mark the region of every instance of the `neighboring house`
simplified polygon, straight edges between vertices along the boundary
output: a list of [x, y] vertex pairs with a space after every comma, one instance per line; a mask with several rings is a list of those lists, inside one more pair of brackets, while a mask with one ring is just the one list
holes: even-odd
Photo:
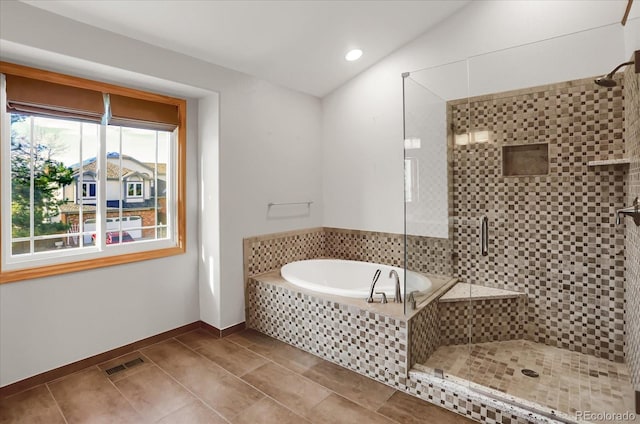
[[[121, 156], [117, 153], [108, 153], [106, 164], [107, 169], [106, 194], [108, 218], [120, 217], [120, 208], [122, 208], [122, 217], [139, 217], [143, 220], [140, 226], [151, 226], [156, 225], [156, 216], [159, 223], [166, 223], [166, 164], [158, 164], [157, 187], [156, 185], [154, 167], [154, 163], [144, 163], [128, 155]], [[68, 202], [60, 206], [60, 221], [73, 225], [79, 224], [79, 209], [83, 206], [83, 218], [88, 230], [95, 227], [95, 206], [97, 198], [97, 183], [96, 178], [97, 162], [95, 157], [70, 167], [74, 170], [74, 182], [62, 188], [62, 196]], [[133, 233], [140, 234], [140, 230]], [[123, 222], [130, 220], [124, 218]], [[151, 235], [152, 230], [147, 232]], [[158, 209], [156, 214], [156, 204]]]

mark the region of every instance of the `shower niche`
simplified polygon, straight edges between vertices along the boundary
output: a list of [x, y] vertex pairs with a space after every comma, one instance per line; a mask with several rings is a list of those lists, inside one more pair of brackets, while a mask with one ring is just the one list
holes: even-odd
[[549, 147], [547, 143], [532, 143], [534, 144], [516, 145], [506, 145], [502, 146], [502, 164], [503, 176], [526, 176], [547, 175], [549, 172]]

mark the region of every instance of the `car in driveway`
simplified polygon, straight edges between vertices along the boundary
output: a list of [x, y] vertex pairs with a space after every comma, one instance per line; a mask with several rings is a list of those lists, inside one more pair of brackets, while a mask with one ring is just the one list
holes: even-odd
[[[106, 245], [115, 244], [120, 244], [120, 233], [116, 231], [112, 232], [106, 232]], [[122, 243], [133, 242], [136, 240], [127, 232], [122, 230]], [[91, 238], [93, 243], [95, 244], [96, 238], [96, 234], [92, 234]]]

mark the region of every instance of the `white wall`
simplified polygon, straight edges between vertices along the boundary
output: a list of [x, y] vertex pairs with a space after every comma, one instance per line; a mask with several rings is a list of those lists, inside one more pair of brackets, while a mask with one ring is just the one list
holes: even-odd
[[[403, 232], [402, 113], [401, 73], [459, 61], [474, 56], [619, 22], [627, 1], [474, 1], [439, 25], [323, 98], [323, 185], [325, 204], [324, 225], [365, 230]], [[619, 25], [545, 44], [474, 58], [469, 61], [471, 93], [498, 91], [548, 82], [550, 78], [557, 81], [606, 73], [628, 57], [629, 39], [637, 38], [637, 21], [632, 21], [626, 30]], [[442, 98], [458, 97], [461, 87], [467, 92], [466, 79], [457, 75], [453, 89], [439, 92], [443, 87], [438, 83], [428, 87], [428, 82], [420, 81]], [[639, 7], [635, 4], [630, 17], [637, 19]], [[607, 34], [605, 39], [594, 38], [592, 34]], [[411, 76], [419, 80], [420, 73], [413, 71]], [[513, 72], [514, 65], [526, 73]], [[450, 97], [446, 92], [458, 93]]]
[[220, 185], [219, 164], [220, 157], [219, 116], [219, 95], [213, 94], [200, 99], [198, 109], [199, 136], [198, 145], [198, 186], [199, 206], [198, 210], [199, 220], [200, 242], [198, 258], [199, 296], [200, 319], [208, 323], [221, 323], [221, 302], [220, 225], [220, 199], [218, 195]]
[[[187, 254], [167, 258], [0, 285], [0, 385], [6, 385], [36, 374], [199, 320], [198, 304], [196, 254], [198, 245], [196, 185], [189, 185], [187, 191], [188, 204], [187, 226]], [[196, 164], [196, 104], [191, 100], [188, 105], [189, 115], [187, 161]], [[197, 177], [196, 167], [187, 170], [187, 178], [193, 182]]]
[[[164, 80], [174, 82], [168, 94], [210, 91], [199, 100], [203, 109], [199, 116], [204, 120], [216, 111], [214, 91], [220, 94], [219, 141], [215, 137], [217, 122], [199, 127], [207, 134], [198, 141], [198, 108], [196, 102], [189, 102], [188, 155], [187, 255], [3, 285], [0, 290], [0, 386], [199, 319], [222, 329], [243, 321], [242, 238], [246, 236], [321, 225], [322, 197], [320, 167], [320, 101], [316, 98], [267, 83], [243, 74], [101, 30], [13, 1], [2, 1], [0, 8], [0, 55], [2, 59], [95, 78], [156, 90], [166, 87]], [[219, 185], [207, 171], [199, 175], [211, 178], [205, 188], [208, 195], [219, 196], [219, 243], [215, 224], [201, 234], [198, 228], [198, 216], [216, 221], [216, 210], [200, 210], [198, 190], [198, 147], [204, 154], [202, 166], [216, 174], [215, 148], [206, 151], [204, 143], [217, 143], [220, 156]], [[290, 201], [301, 199], [315, 201], [308, 215], [271, 220], [266, 214], [267, 201]], [[208, 267], [216, 295], [205, 287], [198, 287], [199, 243], [201, 239], [218, 250], [212, 254], [222, 259]], [[66, 63], [49, 58], [62, 56], [70, 58]], [[143, 80], [133, 75], [147, 75]]]
[[[320, 130], [321, 105], [319, 99], [303, 94], [289, 91], [260, 80], [248, 79], [237, 85], [233, 93], [221, 92], [220, 203], [220, 226], [222, 275], [220, 296], [223, 300], [221, 314], [220, 329], [244, 321], [244, 294], [242, 266], [242, 237], [322, 225], [322, 194]], [[282, 209], [268, 215], [267, 206], [269, 202], [294, 202], [308, 200], [314, 202], [308, 210], [304, 205], [291, 209]]]

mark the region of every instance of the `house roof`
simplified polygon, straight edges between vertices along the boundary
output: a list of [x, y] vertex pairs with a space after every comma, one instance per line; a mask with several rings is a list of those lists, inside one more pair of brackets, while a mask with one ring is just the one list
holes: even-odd
[[[115, 164], [111, 162], [107, 161], [107, 179], [120, 179], [120, 168]], [[82, 166], [83, 172], [91, 172], [95, 174], [97, 171], [97, 163], [93, 157], [93, 162], [88, 163]], [[132, 173], [136, 172], [132, 170], [124, 167], [122, 169], [122, 177]], [[77, 176], [79, 173], [79, 169], [75, 169], [74, 176]]]
[[[157, 163], [157, 171], [159, 175], [163, 175], [166, 174], [166, 164], [164, 163]], [[144, 162], [143, 164], [153, 170], [156, 164], [152, 162]]]
[[[145, 177], [153, 177], [156, 163], [151, 162], [142, 162], [131, 156], [127, 155], [121, 155], [116, 152], [109, 152], [107, 155], [107, 159], [117, 159], [121, 157], [121, 159], [134, 161], [149, 171]], [[107, 179], [119, 179], [120, 177], [119, 166], [108, 160], [107, 161]], [[96, 164], [96, 156], [82, 161], [82, 167], [85, 172], [89, 171], [95, 173], [97, 169]], [[157, 163], [157, 169], [158, 175], [166, 175], [166, 163]], [[137, 172], [128, 168], [124, 167], [122, 169], [122, 176], [124, 177]], [[74, 176], [78, 175], [80, 164], [75, 164], [70, 167], [74, 170]], [[146, 173], [138, 173], [139, 175], [143, 175]]]

